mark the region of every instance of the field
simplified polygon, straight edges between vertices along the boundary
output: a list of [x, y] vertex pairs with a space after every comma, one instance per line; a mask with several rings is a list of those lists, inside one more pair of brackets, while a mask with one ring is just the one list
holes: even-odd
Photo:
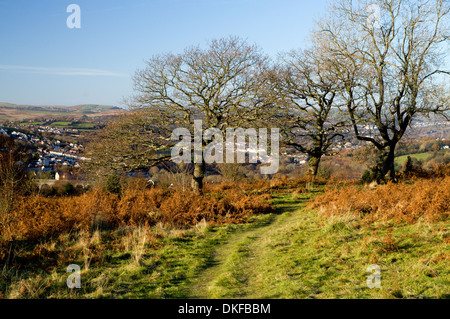
[[[203, 199], [193, 194], [154, 189], [130, 188], [120, 197], [99, 191], [69, 198], [25, 198], [17, 212], [29, 217], [16, 225], [9, 240], [3, 243], [2, 257], [5, 265], [1, 273], [0, 290], [4, 298], [449, 298], [450, 244], [449, 240], [450, 180], [442, 174], [433, 179], [408, 180], [396, 185], [386, 184], [373, 189], [355, 183], [334, 181], [319, 181], [312, 185], [304, 180], [283, 179], [253, 183], [209, 185]], [[65, 285], [69, 274], [65, 271], [70, 263], [81, 267], [81, 289], [70, 289]], [[381, 287], [370, 289], [367, 284], [368, 267], [375, 264], [381, 268]], [[387, 193], [391, 194], [389, 200], [376, 201]]]
[[52, 123], [51, 122], [50, 126], [55, 127], [62, 128], [81, 129], [90, 129], [95, 127], [97, 125], [93, 123], [81, 123], [73, 122], [61, 121], [57, 121]]
[[119, 114], [122, 110], [112, 106], [98, 105], [80, 105], [68, 107], [64, 106], [45, 106], [23, 105], [19, 105], [0, 102], [0, 121], [4, 120], [13, 121], [21, 121], [37, 119], [46, 117], [57, 118], [65, 117], [69, 116], [75, 118], [79, 118], [85, 115], [89, 117], [108, 116]]
[[46, 122], [40, 121], [36, 121], [34, 122], [23, 122], [19, 124], [21, 125], [42, 125]]
[[29, 119], [34, 119], [49, 116], [60, 115], [59, 113], [55, 112], [47, 111], [49, 112], [41, 111], [32, 111], [32, 110], [24, 112], [19, 110], [1, 108], [0, 106], [0, 120], [17, 121], [21, 121]]
[[[404, 155], [396, 157], [395, 162], [400, 165], [406, 162], [407, 161], [407, 157], [410, 156], [412, 158], [414, 158], [422, 162], [424, 162], [434, 154], [431, 152], [425, 152], [423, 153], [419, 153], [407, 155]], [[444, 154], [448, 152], [448, 150], [440, 150], [439, 153], [443, 153]]]
[[396, 163], [400, 164], [400, 165], [407, 161], [407, 157], [409, 156], [412, 158], [414, 158], [420, 161], [425, 161], [433, 154], [429, 152], [424, 152], [426, 153], [421, 153], [406, 155], [400, 156], [395, 159]]

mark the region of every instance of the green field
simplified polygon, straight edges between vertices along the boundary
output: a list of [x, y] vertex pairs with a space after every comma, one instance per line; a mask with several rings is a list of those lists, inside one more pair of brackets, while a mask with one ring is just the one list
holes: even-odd
[[19, 124], [21, 125], [42, 125], [46, 122], [40, 121], [36, 121], [34, 122], [23, 122]]
[[[433, 152], [423, 152], [425, 153], [420, 153], [405, 155], [400, 156], [395, 158], [395, 162], [400, 165], [407, 161], [407, 157], [409, 156], [418, 160], [424, 162], [430, 157], [433, 155]], [[448, 150], [441, 150], [437, 152], [444, 153], [450, 151]]]
[[72, 122], [62, 121], [56, 121], [58, 122], [54, 122], [50, 124], [50, 126], [55, 127], [68, 127], [71, 123]]
[[[48, 124], [49, 126], [57, 128], [78, 129], [82, 131], [91, 131], [98, 125], [94, 123], [83, 122], [79, 122], [59, 121], [55, 121], [54, 123]], [[21, 126], [30, 125], [43, 125], [47, 123], [47, 122], [40, 121], [36, 121], [34, 122], [21, 122], [20, 124]]]
[[95, 127], [96, 125], [95, 123], [75, 122], [70, 122], [60, 121], [56, 121], [58, 122], [54, 122], [49, 126], [61, 128], [80, 129], [91, 129]]
[[113, 106], [89, 104], [87, 105], [65, 106], [26, 105], [22, 105], [0, 102], [0, 120], [17, 121], [22, 121], [38, 119], [45, 117], [59, 118], [62, 116], [80, 117], [83, 115], [94, 114], [98, 116], [115, 114], [118, 111], [122, 110]]
[[430, 152], [424, 152], [426, 153], [421, 153], [406, 155], [400, 156], [395, 159], [396, 163], [400, 164], [400, 165], [407, 161], [407, 157], [409, 156], [412, 158], [414, 158], [420, 161], [427, 161], [425, 160], [433, 154]]

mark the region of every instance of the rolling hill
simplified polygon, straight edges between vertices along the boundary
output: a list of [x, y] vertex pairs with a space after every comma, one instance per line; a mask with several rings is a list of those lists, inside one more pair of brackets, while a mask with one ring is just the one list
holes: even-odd
[[93, 116], [102, 116], [115, 115], [124, 110], [116, 106], [92, 104], [88, 104], [71, 106], [32, 105], [22, 105], [3, 102], [0, 102], [0, 120], [5, 120], [18, 121], [34, 119], [44, 117], [54, 117], [56, 118], [65, 116], [78, 117], [85, 115], [90, 117]]

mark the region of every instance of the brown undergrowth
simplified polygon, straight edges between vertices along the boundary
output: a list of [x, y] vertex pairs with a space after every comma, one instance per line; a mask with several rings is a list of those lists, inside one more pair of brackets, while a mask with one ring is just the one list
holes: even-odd
[[268, 201], [270, 196], [266, 194], [256, 195], [250, 195], [240, 188], [230, 188], [217, 193], [206, 192], [202, 197], [190, 191], [175, 191], [143, 187], [138, 182], [129, 186], [121, 196], [100, 190], [93, 190], [79, 196], [65, 197], [45, 197], [38, 195], [20, 197], [15, 203], [12, 215], [13, 221], [2, 236], [12, 240], [22, 239], [32, 240], [53, 237], [65, 232], [103, 228], [115, 228], [126, 225], [130, 226], [143, 225], [153, 226], [160, 222], [171, 227], [183, 228], [195, 225], [202, 220], [206, 220], [210, 224], [231, 223], [244, 222], [249, 215], [270, 212], [274, 209]]
[[[250, 194], [240, 187], [208, 190], [202, 196], [190, 191], [150, 188], [137, 179], [132, 183], [119, 195], [96, 189], [77, 196], [56, 197], [46, 197], [38, 195], [22, 196], [15, 201], [12, 213], [12, 222], [1, 232], [0, 249], [0, 262], [8, 269], [33, 269], [33, 267], [50, 270], [74, 260], [82, 261], [86, 270], [90, 266], [103, 263], [110, 253], [117, 252], [130, 251], [132, 259], [139, 263], [145, 248], [158, 249], [161, 243], [158, 239], [167, 236], [183, 236], [185, 230], [193, 226], [247, 222], [250, 215], [274, 212], [274, 208], [270, 202], [270, 194]], [[0, 275], [0, 287], [3, 279]]]
[[414, 223], [421, 219], [432, 222], [447, 219], [450, 212], [450, 176], [442, 176], [431, 178], [414, 178], [398, 183], [388, 183], [384, 185], [371, 186], [350, 185], [327, 187], [324, 193], [316, 197], [313, 201], [309, 203], [309, 207], [319, 209], [325, 216], [346, 214], [349, 213], [362, 217], [367, 221], [384, 221], [388, 220], [399, 221], [403, 221], [409, 223]]
[[250, 195], [282, 193], [291, 193], [294, 189], [298, 193], [304, 193], [308, 189], [310, 190], [315, 187], [327, 184], [333, 184], [340, 180], [333, 178], [329, 179], [317, 178], [312, 179], [308, 177], [290, 179], [285, 176], [280, 178], [255, 180], [244, 180], [236, 182], [224, 182], [220, 184], [207, 184], [206, 187], [207, 191], [213, 193], [220, 193], [227, 190], [236, 189], [245, 192]]

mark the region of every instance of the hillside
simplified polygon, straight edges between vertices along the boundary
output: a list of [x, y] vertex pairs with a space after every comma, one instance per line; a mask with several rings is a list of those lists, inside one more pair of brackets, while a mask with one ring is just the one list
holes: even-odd
[[[448, 221], [450, 188], [448, 166], [443, 170], [435, 171], [433, 177], [384, 185], [373, 188], [354, 183], [321, 181], [307, 187], [306, 180], [279, 179], [249, 183], [208, 185], [202, 198], [180, 189], [147, 188], [137, 182], [126, 187], [120, 197], [100, 189], [88, 191], [82, 195], [49, 197], [38, 195], [22, 197], [15, 204], [15, 223], [11, 223], [0, 243], [0, 262], [6, 264], [0, 278], [0, 298], [150, 298], [175, 299], [179, 298], [322, 299], [334, 298], [375, 299], [407, 298], [418, 299], [448, 299], [448, 276], [449, 242]], [[80, 289], [67, 290], [67, 267], [70, 263], [80, 266]], [[381, 274], [378, 287], [370, 269], [377, 265]]]
[[20, 121], [34, 119], [46, 116], [47, 117], [58, 117], [65, 116], [80, 117], [84, 115], [89, 116], [93, 116], [114, 115], [124, 109], [122, 109], [116, 106], [91, 104], [68, 106], [37, 105], [22, 105], [3, 102], [0, 102], [0, 120]]

